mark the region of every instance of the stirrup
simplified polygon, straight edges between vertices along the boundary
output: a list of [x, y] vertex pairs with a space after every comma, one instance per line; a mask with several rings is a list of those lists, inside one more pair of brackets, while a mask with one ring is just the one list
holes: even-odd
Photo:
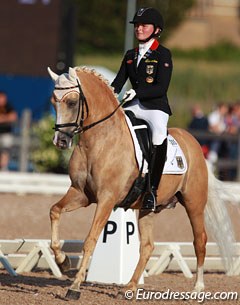
[[142, 205], [141, 210], [152, 211], [154, 212], [156, 209], [156, 195], [154, 194], [155, 192], [151, 190], [152, 191], [147, 191], [144, 195], [142, 202]]

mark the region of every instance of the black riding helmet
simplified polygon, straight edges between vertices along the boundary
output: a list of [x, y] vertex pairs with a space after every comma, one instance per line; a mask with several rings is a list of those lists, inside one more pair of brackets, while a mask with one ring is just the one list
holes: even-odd
[[139, 23], [146, 24], [153, 24], [155, 28], [155, 30], [158, 26], [162, 31], [164, 27], [164, 25], [163, 18], [159, 11], [151, 7], [145, 7], [141, 8], [136, 12], [132, 21], [129, 22], [133, 24]]

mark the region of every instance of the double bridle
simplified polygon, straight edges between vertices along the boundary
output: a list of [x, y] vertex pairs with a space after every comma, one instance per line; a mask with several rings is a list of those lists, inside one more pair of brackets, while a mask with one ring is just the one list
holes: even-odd
[[[97, 121], [83, 127], [84, 121], [88, 116], [89, 114], [89, 109], [88, 105], [87, 100], [80, 85], [78, 78], [77, 80], [77, 84], [76, 86], [66, 87], [56, 87], [53, 89], [58, 90], [68, 90], [76, 88], [80, 89], [79, 90], [78, 110], [77, 115], [75, 122], [71, 123], [55, 124], [54, 130], [62, 133], [66, 135], [71, 138], [75, 137], [74, 136], [74, 135], [83, 133], [88, 130], [102, 122], [108, 119], [124, 104], [125, 100], [122, 100], [118, 106], [114, 109], [114, 111], [105, 117]], [[67, 127], [74, 127], [74, 128], [71, 132], [67, 132], [62, 130], [61, 129]], [[86, 109], [86, 118], [85, 115], [85, 107]]]
[[[87, 116], [88, 118], [89, 111], [87, 101], [85, 96], [80, 85], [79, 81], [77, 79], [77, 85], [68, 87], [57, 87], [55, 86], [54, 90], [70, 90], [76, 88], [80, 89], [79, 90], [79, 94], [78, 107], [77, 116], [75, 122], [71, 123], [55, 124], [54, 130], [62, 133], [65, 134], [71, 138], [73, 138], [75, 134], [82, 133], [83, 131], [83, 125], [85, 114], [84, 108], [86, 107]], [[75, 128], [71, 132], [66, 132], [62, 130], [61, 129], [67, 127], [73, 127]], [[80, 123], [79, 120], [79, 116], [80, 118]]]

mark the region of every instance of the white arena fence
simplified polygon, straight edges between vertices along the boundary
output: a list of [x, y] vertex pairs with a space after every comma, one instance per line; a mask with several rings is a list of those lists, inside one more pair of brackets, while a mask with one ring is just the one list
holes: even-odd
[[50, 194], [64, 195], [68, 189], [70, 185], [70, 179], [68, 175], [53, 174], [33, 173], [11, 172], [0, 172], [0, 193], [8, 193], [31, 194], [41, 194], [52, 195]]
[[[54, 260], [53, 254], [50, 248], [50, 240], [18, 239], [13, 240], [0, 240], [0, 268], [5, 268], [11, 275], [15, 276], [24, 272], [29, 272], [35, 268], [46, 269], [50, 269], [56, 277], [61, 277], [62, 275]], [[192, 273], [196, 268], [196, 259], [193, 244], [188, 242], [155, 242], [155, 248], [146, 267], [144, 276], [160, 274], [165, 271], [182, 271], [185, 276], [189, 278], [192, 278]], [[205, 270], [211, 272], [224, 272], [224, 266], [219, 253], [218, 246], [214, 242], [209, 242], [207, 245], [205, 264]], [[61, 242], [62, 250], [66, 252], [70, 259], [72, 268], [75, 269], [79, 268], [82, 257], [83, 241], [79, 240], [62, 240]], [[235, 243], [235, 250], [236, 255], [233, 267], [231, 271], [227, 275], [240, 275], [240, 243]]]
[[[68, 175], [52, 174], [34, 173], [12, 172], [0, 172], [0, 193], [8, 193], [31, 194], [41, 194], [52, 195], [50, 194], [64, 195], [68, 189], [70, 185], [70, 179]], [[240, 182], [224, 182], [224, 185], [226, 185], [229, 191], [235, 194], [240, 194]]]
[[[61, 273], [53, 258], [52, 252], [49, 246], [50, 240], [14, 239], [16, 240], [0, 240], [0, 268], [5, 268], [10, 274], [15, 275], [19, 273], [31, 271], [35, 267], [46, 269], [50, 268], [55, 276], [61, 277]], [[70, 186], [70, 180], [68, 175], [46, 174], [10, 172], [0, 173], [0, 193], [34, 194], [59, 195], [64, 195]], [[149, 275], [158, 274], [164, 271], [182, 271], [186, 277], [192, 277], [192, 273], [196, 268], [196, 259], [194, 249], [192, 243], [180, 242], [173, 242], [167, 243], [159, 242], [155, 242], [155, 249], [146, 267], [145, 276]], [[210, 271], [224, 271], [224, 266], [219, 253], [217, 243], [207, 243], [207, 250], [205, 264], [205, 270]], [[64, 240], [66, 241], [61, 241], [63, 250], [69, 255], [71, 262], [72, 268], [78, 268], [82, 258], [82, 253], [83, 241]], [[236, 257], [233, 268], [229, 274], [232, 275], [240, 275], [240, 243], [236, 243]], [[225, 182], [229, 190], [235, 194], [240, 194], [240, 184], [232, 182]]]

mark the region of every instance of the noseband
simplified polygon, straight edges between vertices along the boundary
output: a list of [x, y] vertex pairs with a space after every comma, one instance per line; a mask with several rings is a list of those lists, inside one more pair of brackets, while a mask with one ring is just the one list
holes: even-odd
[[[81, 133], [80, 134], [105, 121], [115, 114], [116, 111], [125, 103], [125, 99], [122, 100], [119, 104], [115, 109], [113, 109], [115, 110], [105, 117], [97, 121], [85, 126], [83, 126], [85, 118], [85, 113], [84, 109], [86, 106], [86, 114], [87, 112], [86, 118], [88, 117], [89, 111], [87, 100], [83, 92], [79, 82], [77, 78], [77, 84], [76, 86], [66, 87], [55, 87], [55, 90], [66, 90], [76, 88], [80, 89], [79, 90], [78, 110], [77, 114], [76, 121], [73, 123], [55, 124], [54, 130], [62, 133], [72, 138], [77, 134]], [[74, 129], [70, 132], [66, 132], [60, 129], [66, 127], [74, 127]], [[79, 119], [80, 117], [80, 122], [78, 123]]]

